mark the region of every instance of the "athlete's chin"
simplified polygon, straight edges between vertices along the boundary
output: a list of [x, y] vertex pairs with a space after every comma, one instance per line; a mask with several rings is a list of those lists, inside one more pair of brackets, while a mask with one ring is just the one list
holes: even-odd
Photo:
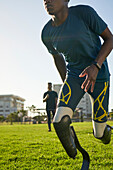
[[49, 15], [55, 15], [54, 12], [48, 12]]
[[55, 11], [52, 9], [47, 9], [47, 13], [50, 15], [55, 15]]

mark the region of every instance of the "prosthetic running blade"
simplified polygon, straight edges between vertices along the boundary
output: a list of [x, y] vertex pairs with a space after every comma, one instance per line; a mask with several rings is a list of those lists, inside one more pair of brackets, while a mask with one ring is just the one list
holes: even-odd
[[69, 116], [68, 115], [64, 115], [66, 116], [63, 116], [61, 120], [58, 122], [54, 122], [53, 124], [58, 137], [60, 140], [65, 150], [69, 156], [70, 157], [74, 159], [75, 159], [75, 158], [77, 154], [77, 149], [81, 152], [83, 157], [83, 161], [81, 170], [88, 170], [89, 168], [90, 159], [88, 154], [81, 146], [79, 142], [76, 134], [74, 130], [73, 126], [70, 127], [71, 120]]
[[74, 130], [73, 126], [71, 126], [72, 135], [73, 135], [75, 142], [76, 147], [81, 153], [83, 157], [83, 161], [82, 165], [81, 170], [88, 170], [89, 169], [90, 159], [89, 155], [81, 146], [79, 142], [76, 134]]

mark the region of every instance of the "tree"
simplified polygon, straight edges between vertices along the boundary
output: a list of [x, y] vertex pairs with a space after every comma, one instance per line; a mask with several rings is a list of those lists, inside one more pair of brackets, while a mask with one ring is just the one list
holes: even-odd
[[35, 111], [36, 106], [33, 105], [31, 106], [26, 107], [30, 110], [28, 111]]
[[[31, 113], [35, 113], [36, 108], [37, 107], [33, 105], [31, 106], [26, 107], [28, 108], [28, 109]], [[31, 114], [29, 117], [30, 118], [29, 121], [29, 125], [31, 122]]]
[[0, 116], [0, 122], [2, 122], [6, 119], [5, 118], [4, 116]]
[[18, 116], [20, 119], [22, 124], [23, 120], [23, 117], [24, 119], [27, 115], [27, 111], [22, 109], [23, 110], [18, 111]]
[[6, 117], [7, 121], [11, 123], [12, 126], [13, 122], [17, 122], [18, 120], [18, 112], [12, 112], [14, 113], [10, 113], [7, 117], [7, 119]]

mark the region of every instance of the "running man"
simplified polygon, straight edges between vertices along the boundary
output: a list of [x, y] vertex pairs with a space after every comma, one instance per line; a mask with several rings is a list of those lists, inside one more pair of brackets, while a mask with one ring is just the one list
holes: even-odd
[[48, 84], [48, 91], [44, 93], [43, 98], [43, 102], [46, 102], [46, 108], [47, 116], [48, 120], [47, 118], [48, 124], [48, 130], [50, 133], [51, 129], [51, 111], [53, 116], [52, 118], [54, 118], [55, 113], [57, 104], [57, 99], [58, 97], [57, 92], [53, 91], [52, 88], [52, 84], [50, 81]]
[[[93, 117], [92, 121], [93, 125], [93, 131], [94, 137], [100, 140], [105, 144], [110, 143], [111, 137], [111, 127], [107, 123], [109, 95], [110, 75], [107, 61], [107, 57], [113, 48], [113, 36], [109, 29], [107, 25], [103, 20], [92, 7], [85, 5], [80, 5], [68, 7], [69, 0], [44, 0], [45, 9], [50, 16], [51, 14], [51, 18], [48, 22], [44, 27], [42, 31], [42, 40], [49, 52], [53, 57], [56, 67], [62, 79], [63, 83], [62, 89], [58, 105], [54, 119], [54, 127], [59, 138], [68, 155], [74, 159], [77, 153], [75, 145], [72, 134], [70, 131], [70, 124], [73, 113], [77, 105], [83, 96], [87, 92], [91, 96], [92, 102]], [[101, 44], [100, 37], [103, 39], [103, 44]]]

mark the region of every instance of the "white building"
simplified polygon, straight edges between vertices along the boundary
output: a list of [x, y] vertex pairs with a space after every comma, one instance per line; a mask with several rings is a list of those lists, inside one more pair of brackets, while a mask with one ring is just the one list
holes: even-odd
[[[77, 106], [77, 110], [81, 111], [80, 112], [80, 115], [82, 111], [82, 114], [88, 116], [86, 117], [91, 117], [92, 111], [91, 101], [89, 96], [86, 92], [85, 94]], [[54, 90], [59, 94], [60, 89], [62, 85], [60, 84], [54, 84], [53, 87]]]
[[24, 103], [25, 99], [18, 96], [12, 95], [0, 95], [0, 115], [2, 115], [6, 117], [8, 114], [19, 111], [20, 110], [24, 109]]
[[82, 114], [88, 116], [86, 117], [91, 117], [92, 113], [92, 109], [90, 97], [89, 97], [88, 93], [85, 93], [85, 94], [82, 98], [77, 106], [77, 107], [80, 111], [80, 115], [82, 111]]
[[57, 94], [59, 94], [62, 84], [53, 84], [53, 90], [57, 92]]

